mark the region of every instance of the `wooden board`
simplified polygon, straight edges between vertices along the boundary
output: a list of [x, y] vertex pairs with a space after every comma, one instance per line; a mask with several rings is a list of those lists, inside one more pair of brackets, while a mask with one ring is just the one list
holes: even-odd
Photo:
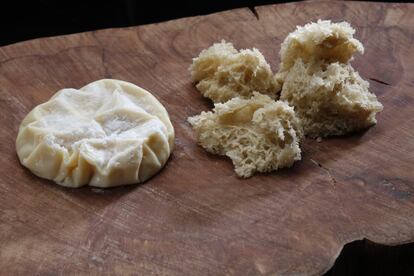
[[[0, 103], [2, 128], [0, 132], [0, 266], [4, 274], [95, 274], [236, 275], [279, 274], [321, 274], [331, 266], [345, 243], [362, 238], [385, 244], [398, 244], [412, 241], [414, 237], [414, 65], [414, 5], [354, 2], [329, 2], [295, 3], [258, 7], [253, 12], [247, 8], [137, 27], [105, 30], [29, 41], [0, 48]], [[239, 48], [258, 47], [276, 71], [280, 43], [295, 27], [319, 18], [349, 21], [358, 31], [356, 36], [365, 44], [366, 54], [357, 57], [353, 64], [365, 79], [370, 79], [371, 89], [384, 105], [384, 111], [378, 115], [378, 125], [362, 133], [317, 142], [312, 140], [305, 140], [303, 159], [291, 168], [242, 180], [237, 178], [228, 159], [210, 155], [196, 145], [195, 137], [185, 118], [212, 107], [191, 85], [188, 70], [192, 57], [214, 42], [224, 39], [231, 41]], [[57, 90], [67, 87], [79, 87], [100, 78], [117, 78], [135, 83], [153, 92], [167, 108], [176, 130], [176, 149], [164, 170], [146, 184], [103, 190], [90, 188], [66, 189], [34, 176], [20, 165], [16, 157], [14, 145], [19, 123], [32, 108], [50, 98]]]

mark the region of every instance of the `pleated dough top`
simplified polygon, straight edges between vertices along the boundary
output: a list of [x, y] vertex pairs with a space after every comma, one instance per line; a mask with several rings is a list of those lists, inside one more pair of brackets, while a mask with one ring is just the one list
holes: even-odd
[[34, 108], [25, 118], [20, 126], [16, 142], [16, 150], [21, 163], [38, 176], [52, 180], [61, 185], [69, 187], [77, 187], [88, 185], [99, 187], [110, 187], [143, 182], [155, 174], [164, 166], [172, 151], [174, 142], [174, 130], [166, 110], [160, 102], [147, 91], [133, 84], [118, 80], [104, 79], [91, 83], [80, 89], [63, 89], [57, 92], [49, 101]]

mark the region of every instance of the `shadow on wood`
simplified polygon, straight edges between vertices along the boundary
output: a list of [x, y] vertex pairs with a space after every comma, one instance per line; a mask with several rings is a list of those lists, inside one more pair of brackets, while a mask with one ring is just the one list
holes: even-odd
[[330, 276], [361, 275], [414, 275], [414, 262], [412, 262], [414, 255], [414, 243], [409, 243], [401, 245], [389, 246], [376, 243], [366, 239], [362, 239], [346, 244], [337, 259], [334, 265], [324, 276]]

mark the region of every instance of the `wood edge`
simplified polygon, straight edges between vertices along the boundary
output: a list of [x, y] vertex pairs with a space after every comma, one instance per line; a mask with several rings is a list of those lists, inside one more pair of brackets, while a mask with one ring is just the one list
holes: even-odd
[[248, 7], [242, 7], [240, 8], [232, 9], [200, 15], [182, 17], [177, 19], [173, 19], [159, 22], [152, 23], [139, 25], [123, 27], [114, 27], [99, 29], [91, 30], [82, 32], [65, 34], [61, 35], [40, 37], [26, 40], [4, 45], [0, 47], [0, 51], [5, 50], [11, 47], [21, 46], [25, 44], [35, 43], [41, 41], [49, 39], [56, 39], [72, 37], [82, 35], [94, 34], [102, 32], [106, 32], [112, 30], [134, 30], [138, 28], [141, 28], [155, 26], [163, 24], [173, 24], [177, 22], [189, 20], [199, 18], [210, 16], [218, 16], [227, 14], [235, 12], [244, 12], [256, 18], [252, 10]]
[[258, 13], [258, 9], [262, 9], [272, 7], [283, 6], [306, 5], [311, 4], [328, 3], [333, 4], [331, 3], [358, 4], [363, 4], [372, 5], [383, 4], [389, 6], [409, 6], [410, 8], [414, 8], [414, 3], [396, 2], [372, 1], [374, 2], [366, 1], [354, 1], [332, 0], [304, 0], [306, 1], [296, 2], [292, 2], [280, 3], [264, 5], [254, 6], [253, 9], [255, 9]]
[[396, 247], [405, 245], [414, 242], [414, 238], [400, 242], [392, 243], [387, 243], [377, 242], [373, 239], [371, 239], [366, 237], [362, 237], [360, 238], [354, 239], [347, 242], [343, 244], [335, 255], [330, 261], [330, 262], [329, 266], [325, 269], [317, 272], [318, 275], [323, 275], [333, 268], [334, 265], [338, 258], [341, 254], [347, 245], [351, 244], [352, 243], [360, 241], [362, 242], [364, 241], [377, 245], [389, 247]]

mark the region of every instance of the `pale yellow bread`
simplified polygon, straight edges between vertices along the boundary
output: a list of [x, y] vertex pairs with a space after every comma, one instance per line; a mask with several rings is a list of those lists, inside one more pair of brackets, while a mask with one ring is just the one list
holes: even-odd
[[241, 177], [250, 177], [256, 172], [270, 172], [280, 168], [292, 166], [294, 162], [301, 159], [300, 141], [302, 134], [300, 123], [294, 112], [293, 108], [283, 101], [275, 101], [269, 96], [254, 92], [251, 99], [234, 98], [224, 103], [217, 103], [212, 112], [203, 112], [199, 115], [187, 119], [195, 131], [199, 144], [209, 152], [216, 154], [228, 156], [234, 164], [237, 175]]
[[282, 84], [286, 75], [290, 69], [295, 63], [298, 58], [302, 59], [304, 63], [322, 61], [328, 63], [335, 62], [348, 63], [356, 52], [363, 54], [364, 50], [362, 43], [353, 37], [355, 31], [348, 22], [344, 22], [334, 23], [329, 20], [318, 20], [316, 23], [312, 22], [302, 26], [297, 26], [296, 30], [288, 35], [282, 43], [280, 51], [280, 64], [277, 76], [278, 81]]
[[269, 95], [272, 98], [277, 98], [280, 88], [269, 65], [259, 50], [254, 48], [237, 51], [232, 44], [223, 42], [213, 44], [210, 48], [202, 51], [198, 57], [194, 58], [190, 70], [192, 81], [196, 83], [196, 87], [204, 97], [210, 98], [214, 102], [224, 102], [235, 97], [248, 98], [252, 96], [253, 91], [257, 91], [263, 94]]
[[383, 109], [382, 105], [377, 99], [375, 95], [369, 92], [369, 83], [361, 78], [359, 74], [354, 70], [350, 64], [345, 64], [336, 62], [328, 64], [322, 63], [303, 63], [301, 59], [298, 59], [287, 75], [283, 87], [281, 94], [281, 100], [287, 101], [290, 105], [294, 106], [298, 116], [301, 120], [303, 125], [304, 131], [309, 137], [323, 137], [333, 135], [340, 135], [366, 128], [376, 123], [375, 115]]
[[333, 135], [340, 135], [366, 128], [376, 123], [375, 115], [382, 110], [382, 106], [374, 94], [369, 92], [369, 83], [361, 78], [350, 64], [354, 54], [358, 52], [363, 53], [364, 49], [361, 43], [353, 37], [355, 31], [347, 22], [333, 23], [328, 20], [320, 20], [316, 22], [300, 26], [293, 32], [289, 34], [282, 44], [280, 52], [281, 61], [277, 79], [282, 86], [281, 99], [286, 101], [294, 107], [303, 125], [305, 135], [312, 137], [323, 137]]

